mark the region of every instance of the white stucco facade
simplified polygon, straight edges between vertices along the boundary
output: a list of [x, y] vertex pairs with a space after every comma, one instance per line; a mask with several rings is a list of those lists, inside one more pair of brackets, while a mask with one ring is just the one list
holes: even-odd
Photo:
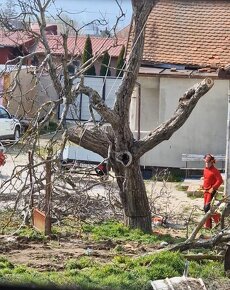
[[[171, 167], [183, 167], [186, 165], [181, 160], [182, 153], [187, 153], [204, 154], [208, 152], [215, 154], [225, 154], [226, 146], [227, 114], [229, 80], [220, 80], [215, 78], [213, 88], [204, 96], [200, 100], [185, 124], [168, 140], [163, 142], [147, 153], [141, 159], [141, 166], [148, 166]], [[141, 138], [147, 134], [163, 122], [169, 119], [177, 108], [179, 98], [191, 87], [196, 83], [200, 82], [203, 78], [190, 78], [187, 76], [177, 77], [179, 76], [167, 76], [158, 75], [154, 76], [141, 76], [137, 79], [141, 87], [140, 94], [140, 120], [138, 121], [138, 89], [134, 91], [131, 107], [130, 118], [130, 124], [136, 136], [138, 135], [138, 124], [139, 122], [140, 134]]]

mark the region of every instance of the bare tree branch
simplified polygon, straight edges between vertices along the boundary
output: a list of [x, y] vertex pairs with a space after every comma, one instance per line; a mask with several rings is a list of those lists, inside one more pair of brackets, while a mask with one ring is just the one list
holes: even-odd
[[179, 104], [174, 114], [170, 119], [159, 126], [151, 132], [145, 137], [139, 141], [136, 142], [135, 147], [135, 154], [136, 158], [140, 158], [142, 155], [156, 146], [163, 141], [169, 139], [173, 134], [176, 131], [184, 124], [189, 116], [192, 112], [200, 98], [205, 94], [212, 88], [214, 82], [211, 78], [206, 78], [200, 83], [195, 85], [185, 93], [183, 97], [179, 100]]

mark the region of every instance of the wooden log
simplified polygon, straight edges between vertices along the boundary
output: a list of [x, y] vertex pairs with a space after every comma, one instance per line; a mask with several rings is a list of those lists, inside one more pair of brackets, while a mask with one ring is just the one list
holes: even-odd
[[187, 254], [183, 256], [188, 260], [193, 260], [195, 261], [206, 260], [204, 259], [209, 260], [218, 261], [222, 261], [224, 260], [224, 256], [222, 255], [216, 255], [200, 254]]

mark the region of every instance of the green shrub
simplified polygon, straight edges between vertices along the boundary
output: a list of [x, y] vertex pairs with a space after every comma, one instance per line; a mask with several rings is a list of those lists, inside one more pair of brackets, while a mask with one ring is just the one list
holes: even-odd
[[100, 76], [111, 76], [111, 72], [109, 67], [110, 63], [110, 56], [108, 52], [109, 51], [106, 51], [103, 56], [100, 70]]
[[[92, 45], [91, 40], [89, 34], [86, 39], [83, 53], [82, 58], [82, 64], [83, 64], [89, 61], [93, 56]], [[87, 70], [86, 70], [84, 74], [87, 75], [96, 75], [96, 73], [95, 66], [93, 65]], [[87, 65], [88, 66], [90, 63], [87, 64]]]
[[122, 77], [125, 69], [125, 61], [124, 57], [125, 53], [125, 46], [123, 45], [119, 54], [116, 65], [116, 76]]

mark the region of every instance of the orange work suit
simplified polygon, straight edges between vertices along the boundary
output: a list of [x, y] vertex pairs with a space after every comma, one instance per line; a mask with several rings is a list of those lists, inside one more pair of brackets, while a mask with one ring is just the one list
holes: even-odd
[[[208, 168], [204, 168], [203, 176], [204, 178], [203, 184], [204, 194], [204, 212], [207, 213], [210, 209], [210, 205], [216, 191], [223, 182], [222, 176], [221, 175], [219, 171], [216, 167], [212, 165], [212, 166]], [[211, 229], [212, 227], [212, 219], [213, 219], [215, 223], [219, 223], [220, 219], [220, 214], [218, 213], [214, 213], [211, 217], [206, 220], [205, 225], [206, 228]], [[213, 189], [213, 193], [208, 193], [211, 188]]]

